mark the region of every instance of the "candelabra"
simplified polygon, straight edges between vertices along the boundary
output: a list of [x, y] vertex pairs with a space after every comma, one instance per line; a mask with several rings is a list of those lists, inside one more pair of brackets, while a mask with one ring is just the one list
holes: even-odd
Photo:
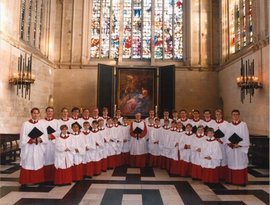
[[17, 95], [21, 94], [21, 97], [25, 97], [26, 100], [27, 95], [29, 100], [30, 100], [31, 86], [31, 84], [33, 84], [35, 80], [35, 75], [32, 74], [32, 53], [29, 58], [25, 53], [25, 56], [20, 55], [20, 57], [18, 57], [18, 67], [17, 72], [14, 72], [9, 80], [9, 83], [17, 86]]
[[255, 89], [262, 88], [262, 84], [259, 82], [259, 78], [258, 77], [254, 75], [254, 59], [250, 64], [249, 60], [244, 62], [246, 63], [244, 65], [243, 59], [241, 59], [241, 63], [240, 72], [241, 76], [237, 77], [237, 84], [241, 89], [241, 101], [243, 104], [246, 95], [249, 95], [250, 97], [250, 104], [251, 102], [251, 97], [255, 95], [254, 94]]

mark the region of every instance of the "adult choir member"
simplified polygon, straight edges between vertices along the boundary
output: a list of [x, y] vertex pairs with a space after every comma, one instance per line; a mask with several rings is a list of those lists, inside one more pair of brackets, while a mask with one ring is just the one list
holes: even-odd
[[247, 175], [248, 157], [247, 155], [250, 143], [249, 138], [249, 132], [246, 123], [240, 120], [240, 111], [238, 110], [234, 110], [231, 112], [232, 122], [228, 124], [227, 130], [225, 136], [227, 140], [227, 144], [226, 149], [228, 164], [228, 175], [226, 181], [229, 183], [243, 185], [245, 186], [248, 180]]
[[146, 160], [147, 154], [147, 144], [146, 140], [147, 128], [146, 124], [141, 118], [141, 113], [136, 113], [135, 116], [135, 120], [131, 123], [130, 130], [131, 139], [130, 156], [130, 165], [133, 167], [145, 167]]
[[23, 185], [28, 185], [40, 183], [44, 182], [44, 165], [46, 145], [48, 139], [45, 127], [42, 125], [44, 124], [39, 121], [40, 111], [38, 108], [33, 108], [31, 111], [31, 119], [23, 123], [20, 134], [20, 146], [21, 150], [20, 157], [21, 161], [20, 162], [21, 168], [20, 172], [19, 183]]

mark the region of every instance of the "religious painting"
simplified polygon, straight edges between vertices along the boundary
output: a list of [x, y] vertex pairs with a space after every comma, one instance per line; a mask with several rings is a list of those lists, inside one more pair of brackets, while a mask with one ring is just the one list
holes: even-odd
[[156, 102], [156, 68], [117, 68], [117, 105], [118, 109], [120, 109], [123, 116], [132, 117], [139, 111], [143, 117], [147, 116], [150, 109], [154, 109]]

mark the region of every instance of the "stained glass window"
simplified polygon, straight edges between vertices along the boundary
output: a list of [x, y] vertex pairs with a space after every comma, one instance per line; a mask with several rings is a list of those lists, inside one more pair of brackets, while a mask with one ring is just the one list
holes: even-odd
[[[90, 58], [97, 58], [95, 59], [108, 58], [112, 59], [119, 57], [119, 47], [122, 46], [122, 50], [121, 57], [124, 59], [149, 59], [153, 57], [156, 59], [168, 59], [183, 60], [183, 0], [99, 0], [93, 0], [92, 3], [90, 36], [91, 40], [90, 53]], [[154, 48], [153, 52], [150, 50]]]
[[40, 44], [42, 28], [42, 22], [44, 5], [43, 0], [21, 0], [21, 4], [20, 25], [20, 38], [26, 42], [30, 45], [36, 48], [40, 48]]
[[230, 53], [232, 54], [246, 46], [253, 41], [252, 20], [252, 0], [230, 0], [229, 5], [229, 26], [230, 48]]

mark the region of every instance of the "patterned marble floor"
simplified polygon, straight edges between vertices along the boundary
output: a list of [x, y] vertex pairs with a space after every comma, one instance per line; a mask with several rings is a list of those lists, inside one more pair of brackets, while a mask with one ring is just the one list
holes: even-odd
[[192, 180], [189, 178], [170, 176], [165, 170], [148, 168], [137, 168], [121, 167], [105, 172], [98, 176], [75, 183], [69, 186], [40, 185], [35, 187], [21, 187], [18, 182], [19, 170], [19, 165], [15, 163], [10, 165], [0, 165], [0, 204], [3, 205], [15, 204], [20, 205], [30, 205], [32, 204], [45, 205], [61, 204], [66, 205], [72, 204], [89, 205], [148, 205], [176, 205], [180, 204], [191, 205], [215, 205], [239, 205], [245, 204], [252, 205], [269, 204], [269, 178], [268, 171], [255, 168], [249, 168], [249, 184], [245, 187], [237, 186], [220, 183], [216, 185], [208, 185], [201, 182]]

